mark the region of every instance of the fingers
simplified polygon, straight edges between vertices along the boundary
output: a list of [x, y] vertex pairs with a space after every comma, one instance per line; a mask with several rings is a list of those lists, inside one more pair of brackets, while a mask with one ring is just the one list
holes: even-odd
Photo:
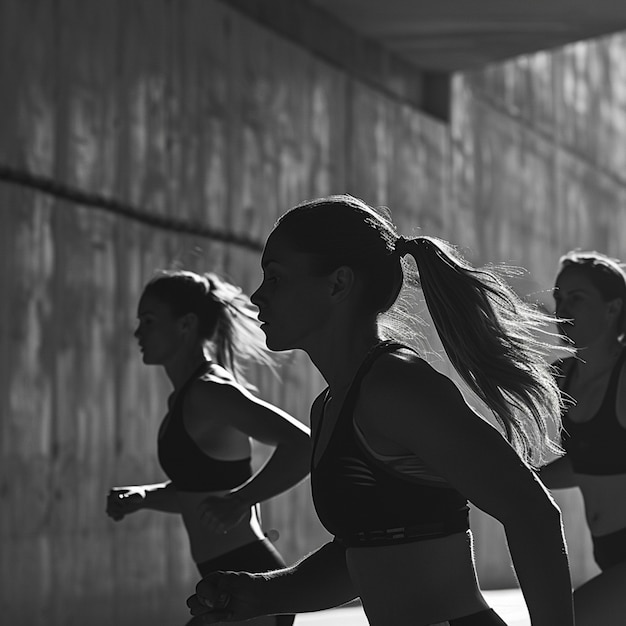
[[211, 609], [201, 602], [199, 597], [195, 594], [188, 598], [186, 602], [188, 607], [190, 611], [193, 616], [203, 615], [211, 611]]
[[226, 611], [212, 610], [199, 604], [196, 595], [190, 597], [187, 601], [191, 614], [199, 619], [202, 623], [209, 624], [225, 622], [230, 621], [231, 617], [232, 617], [230, 613]]
[[210, 609], [223, 609], [228, 606], [231, 598], [228, 589], [228, 578], [224, 573], [219, 571], [212, 573], [200, 580], [196, 586], [196, 595], [200, 604]]
[[112, 489], [107, 496], [106, 514], [115, 521], [119, 521], [124, 518], [127, 512], [128, 494], [128, 489]]
[[205, 623], [209, 624], [224, 621], [228, 621], [233, 614], [227, 609], [231, 600], [231, 595], [226, 591], [227, 581], [226, 577], [220, 572], [214, 572], [203, 579], [196, 585], [196, 593], [187, 599], [187, 604], [193, 616], [200, 616]]

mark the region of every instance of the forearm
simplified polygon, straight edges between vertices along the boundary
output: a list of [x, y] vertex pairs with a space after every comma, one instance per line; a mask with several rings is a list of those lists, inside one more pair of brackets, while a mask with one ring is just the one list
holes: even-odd
[[176, 490], [171, 482], [168, 481], [163, 483], [144, 485], [144, 495], [142, 508], [154, 510], [162, 512], [173, 513], [181, 513], [179, 501]]
[[560, 514], [556, 507], [549, 508], [544, 515], [530, 514], [505, 525], [507, 540], [515, 569], [531, 618], [532, 626], [569, 626], [574, 624], [572, 600], [572, 588]]
[[345, 548], [331, 541], [293, 566], [273, 573], [258, 576], [255, 582], [257, 596], [261, 599], [264, 615], [311, 612], [339, 606], [356, 598], [357, 596], [349, 575], [345, 559]]
[[286, 445], [279, 445], [261, 469], [246, 483], [234, 491], [236, 495], [250, 505], [265, 501], [289, 489], [304, 479], [310, 471], [310, 454], [308, 448], [303, 449]]

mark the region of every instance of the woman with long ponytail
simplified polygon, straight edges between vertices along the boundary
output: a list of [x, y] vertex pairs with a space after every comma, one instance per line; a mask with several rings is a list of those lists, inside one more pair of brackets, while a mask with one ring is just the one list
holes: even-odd
[[[266, 242], [262, 260], [263, 282], [250, 299], [257, 305], [268, 348], [277, 351], [299, 348], [306, 351], [329, 385], [312, 405], [313, 452], [311, 462], [312, 494], [319, 519], [335, 538], [292, 567], [273, 573], [218, 572], [204, 578], [187, 604], [207, 623], [244, 620], [257, 615], [321, 610], [359, 597], [370, 624], [377, 626], [415, 626], [446, 623], [452, 626], [497, 626], [505, 623], [486, 603], [476, 578], [468, 516], [469, 501], [503, 523], [514, 567], [534, 626], [573, 626], [571, 582], [559, 510], [533, 471], [548, 451], [559, 451], [548, 435], [560, 430], [561, 395], [545, 357], [549, 345], [537, 333], [553, 320], [522, 301], [495, 271], [473, 268], [445, 241], [431, 237], [401, 237], [388, 217], [352, 196], [333, 196], [302, 203], [281, 217]], [[429, 365], [408, 339], [406, 293], [419, 284], [442, 345], [456, 371], [494, 415], [501, 428], [494, 427], [467, 404], [455, 382]]]
[[[255, 309], [241, 290], [213, 273], [199, 274], [188, 271], [160, 271], [146, 284], [138, 306], [138, 324], [135, 334], [145, 364], [162, 366], [172, 384], [167, 413], [161, 425], [157, 445], [159, 462], [168, 479], [162, 482], [112, 488], [107, 499], [107, 513], [115, 522], [143, 508], [181, 515], [189, 538], [191, 554], [201, 575], [220, 569], [249, 569], [259, 571], [283, 568], [285, 563], [278, 551], [264, 535], [257, 504], [292, 487], [307, 475], [310, 440], [308, 428], [282, 410], [258, 398], [246, 379], [245, 366], [253, 361], [273, 368], [276, 358], [266, 348]], [[253, 474], [251, 463], [251, 440], [258, 440], [275, 448], [272, 455], [259, 471]], [[290, 626], [294, 620], [293, 614], [276, 617], [263, 617], [251, 623], [266, 626]]]

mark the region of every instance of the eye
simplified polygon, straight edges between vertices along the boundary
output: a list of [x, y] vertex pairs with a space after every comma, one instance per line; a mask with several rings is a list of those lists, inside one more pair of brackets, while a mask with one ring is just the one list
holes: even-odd
[[279, 278], [274, 274], [267, 274], [265, 275], [264, 276], [264, 282], [274, 284], [278, 282]]

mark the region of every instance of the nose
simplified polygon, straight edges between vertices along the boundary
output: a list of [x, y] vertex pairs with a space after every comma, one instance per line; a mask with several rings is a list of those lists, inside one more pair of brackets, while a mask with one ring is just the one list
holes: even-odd
[[254, 305], [258, 308], [260, 308], [261, 297], [261, 293], [262, 285], [258, 285], [260, 286], [251, 294], [250, 299], [253, 305]]
[[565, 318], [569, 317], [569, 312], [568, 307], [562, 300], [561, 302], [557, 302], [555, 308], [555, 314], [556, 316], [561, 318]]

